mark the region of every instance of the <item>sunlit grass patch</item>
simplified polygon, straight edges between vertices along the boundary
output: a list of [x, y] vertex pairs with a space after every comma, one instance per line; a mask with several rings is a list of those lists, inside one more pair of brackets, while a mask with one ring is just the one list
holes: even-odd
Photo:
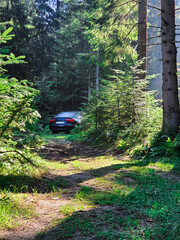
[[[124, 205], [134, 211], [142, 215], [153, 219], [154, 222], [158, 222], [153, 233], [151, 233], [151, 237], [156, 235], [157, 237], [162, 238], [163, 235], [167, 237], [164, 239], [174, 239], [178, 236], [178, 232], [180, 229], [179, 218], [180, 204], [179, 206], [180, 198], [180, 185], [174, 182], [164, 179], [157, 175], [151, 175], [146, 171], [143, 175], [138, 172], [134, 172], [130, 174], [132, 178], [138, 181], [139, 184], [133, 192], [127, 196], [124, 202]], [[167, 233], [167, 228], [169, 230]]]
[[88, 187], [83, 186], [75, 195], [75, 199], [77, 199], [83, 201], [88, 201], [89, 203], [94, 205], [95, 204], [103, 205], [110, 204], [118, 204], [120, 201], [122, 195], [124, 195], [126, 194], [119, 189], [114, 190], [109, 192], [104, 191], [100, 191], [94, 188]]
[[68, 134], [60, 133], [56, 134], [46, 133], [42, 132], [41, 134], [40, 132], [40, 135], [43, 139], [48, 140], [59, 140], [64, 139], [64, 140], [68, 139], [69, 135], [68, 137]]
[[89, 204], [87, 200], [80, 198], [75, 199], [71, 200], [71, 202], [65, 205], [60, 208], [60, 213], [64, 213], [62, 214], [66, 216], [68, 215], [69, 216], [79, 211], [86, 211], [95, 207], [95, 205]]
[[[135, 186], [133, 185], [131, 186], [122, 181], [119, 181], [119, 177], [117, 177], [117, 174], [110, 173], [112, 174], [108, 174], [102, 177], [96, 177], [95, 179], [91, 179], [85, 182], [84, 184], [86, 186], [87, 184], [97, 190], [101, 191], [108, 191], [112, 193], [117, 191], [119, 192], [121, 191], [122, 193], [127, 195], [128, 194], [132, 191], [134, 190]], [[82, 185], [83, 187], [83, 184], [81, 184]]]
[[108, 167], [112, 169], [113, 170], [117, 170], [124, 166], [124, 164], [132, 164], [136, 161], [132, 160], [129, 160], [125, 161], [117, 159], [113, 157], [103, 156], [99, 157], [97, 157], [84, 159], [82, 160], [79, 156], [79, 159], [75, 160], [74, 159], [76, 158], [72, 158], [72, 161], [69, 161], [69, 165], [70, 163], [75, 169], [84, 171], [89, 170], [94, 170], [94, 174], [98, 176], [98, 172], [100, 172], [104, 168]]
[[92, 169], [92, 164], [88, 164], [85, 162], [80, 161], [76, 160], [74, 161], [72, 161], [71, 164], [75, 169], [80, 170], [87, 170]]
[[155, 169], [167, 172], [171, 171], [174, 167], [174, 164], [169, 163], [157, 162], [155, 163], [151, 163], [147, 166], [150, 167], [155, 167]]
[[48, 169], [55, 170], [67, 169], [71, 166], [70, 165], [69, 163], [65, 164], [60, 162], [55, 161], [57, 162], [47, 161], [49, 160], [43, 160], [42, 162], [46, 168], [47, 166]]
[[27, 206], [23, 206], [23, 200], [18, 197], [16, 196], [18, 195], [11, 194], [7, 192], [4, 192], [4, 194], [0, 194], [0, 229], [11, 229], [16, 227], [19, 226], [19, 220], [24, 218], [26, 219], [35, 216], [35, 214], [32, 209], [32, 208]]

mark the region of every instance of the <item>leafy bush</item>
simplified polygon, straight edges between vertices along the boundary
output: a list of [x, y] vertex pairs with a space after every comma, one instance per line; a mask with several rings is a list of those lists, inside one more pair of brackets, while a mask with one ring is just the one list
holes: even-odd
[[[0, 108], [0, 156], [2, 162], [6, 161], [10, 161], [13, 159], [19, 160], [23, 165], [23, 162], [31, 162], [28, 156], [27, 158], [25, 152], [28, 148], [32, 147], [32, 141], [35, 145], [35, 139], [37, 143], [37, 136], [27, 137], [27, 126], [35, 123], [38, 117], [40, 117], [39, 113], [33, 108], [33, 101], [35, 96], [38, 92], [33, 87], [28, 85], [27, 80], [18, 81], [18, 80], [14, 78], [10, 78], [6, 75], [6, 71], [2, 67], [3, 65], [12, 64], [16, 64], [23, 63], [24, 56], [16, 57], [11, 53], [10, 55], [0, 54], [0, 99], [1, 103]], [[13, 28], [10, 28], [0, 34], [0, 44], [5, 43], [12, 38], [13, 35], [9, 35]]]
[[166, 157], [173, 156], [179, 156], [180, 154], [180, 132], [175, 138], [170, 134], [172, 133], [165, 133], [161, 132], [156, 135], [155, 136], [151, 144], [151, 146], [149, 150], [149, 155], [153, 157], [158, 156], [168, 156]]

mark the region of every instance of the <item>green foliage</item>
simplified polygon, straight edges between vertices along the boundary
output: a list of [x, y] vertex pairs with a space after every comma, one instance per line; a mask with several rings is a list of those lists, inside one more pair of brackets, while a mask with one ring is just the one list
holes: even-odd
[[86, 28], [85, 26], [86, 31], [85, 33], [87, 36], [93, 50], [99, 49], [101, 54], [100, 59], [102, 65], [109, 67], [109, 65], [116, 64], [120, 62], [128, 57], [132, 55], [136, 56], [135, 49], [134, 51], [132, 41], [137, 41], [137, 3], [132, 2], [128, 2], [124, 0], [117, 1], [113, 0], [110, 1], [106, 0], [95, 0], [91, 5], [92, 10], [86, 13], [89, 24]]
[[[38, 117], [40, 117], [38, 112], [32, 107], [34, 99], [38, 91], [28, 85], [27, 80], [18, 81], [17, 79], [8, 77], [5, 73], [7, 72], [2, 68], [4, 65], [15, 64], [23, 63], [23, 56], [17, 57], [11, 53], [10, 55], [6, 55], [0, 54], [0, 99], [1, 103], [0, 110], [0, 150], [1, 158], [2, 162], [6, 161], [10, 161], [14, 159], [19, 160], [23, 165], [23, 162], [31, 162], [29, 158], [30, 157], [26, 157], [27, 152], [31, 144], [27, 144], [26, 137], [18, 133], [27, 132], [27, 126], [34, 124]], [[9, 35], [13, 28], [11, 28], [0, 34], [0, 44], [5, 42], [10, 39], [11, 39], [12, 35]], [[26, 141], [26, 143], [22, 141]]]
[[0, 229], [4, 229], [3, 228], [5, 224], [7, 228], [8, 228], [16, 227], [18, 225], [17, 220], [18, 217], [22, 216], [28, 219], [29, 218], [33, 216], [32, 212], [26, 207], [24, 207], [18, 204], [18, 203], [6, 196], [2, 196], [4, 197], [0, 198], [0, 220], [1, 218], [0, 225]]
[[[111, 75], [109, 80], [103, 81], [103, 85], [100, 86], [100, 91], [92, 96], [89, 104], [84, 107], [84, 121], [80, 127], [85, 131], [85, 139], [96, 144], [107, 142], [117, 142], [118, 148], [122, 150], [136, 146], [137, 144], [141, 144], [140, 149], [151, 146], [149, 145], [155, 133], [160, 131], [162, 119], [162, 110], [160, 106], [160, 102], [154, 98], [155, 93], [150, 91], [145, 91], [147, 82], [143, 81], [133, 80], [136, 73], [136, 67], [131, 67], [128, 69], [127, 67], [125, 72], [119, 71], [114, 71], [114, 75]], [[122, 148], [120, 146], [120, 142], [124, 142]]]
[[[131, 159], [126, 160], [122, 157], [117, 158], [117, 156], [110, 158], [109, 156], [85, 158], [84, 154], [78, 159], [79, 165], [78, 169], [71, 175], [72, 179], [82, 172], [84, 178], [78, 179], [73, 183], [78, 185], [76, 193], [72, 196], [71, 201], [64, 205], [60, 209], [60, 214], [63, 214], [63, 217], [55, 222], [52, 229], [48, 230], [43, 237], [53, 236], [53, 239], [77, 239], [88, 239], [93, 237], [97, 239], [120, 239], [125, 240], [140, 239], [144, 240], [151, 239], [167, 239], [171, 240], [178, 239], [180, 227], [179, 222], [179, 203], [180, 197], [178, 172], [174, 172], [174, 164], [166, 157], [166, 163], [157, 158], [155, 162], [151, 162], [152, 158], [148, 161], [143, 159], [142, 161]], [[68, 161], [69, 166], [68, 169], [71, 170], [74, 163], [74, 158]], [[66, 186], [66, 194], [72, 192], [72, 185]], [[177, 162], [180, 160], [177, 157]], [[171, 164], [171, 168], [168, 166]]]
[[165, 133], [161, 132], [157, 134], [156, 134], [152, 140], [150, 149], [149, 150], [149, 155], [152, 157], [157, 157], [161, 156], [172, 157], [180, 156], [180, 132], [174, 139], [174, 136], [170, 133]]
[[[137, 10], [136, 5], [130, 2], [126, 4], [124, 0], [118, 2], [113, 0], [110, 2], [105, 0], [101, 1], [91, 1], [87, 0], [81, 2], [72, 0], [63, 2], [59, 5], [59, 27], [56, 32], [55, 39], [51, 53], [52, 59], [49, 72], [46, 67], [35, 79], [36, 86], [40, 91], [39, 98], [37, 103], [39, 109], [42, 114], [45, 125], [49, 116], [64, 110], [77, 110], [83, 103], [87, 101], [88, 89], [92, 91], [95, 87], [96, 71], [96, 65], [98, 64], [100, 68], [100, 79], [105, 79], [107, 75], [114, 75], [111, 69], [119, 69], [119, 65], [123, 66], [125, 61], [130, 65], [137, 56], [133, 47], [137, 37], [137, 26], [135, 23], [137, 16]], [[40, 12], [46, 5], [48, 1], [41, 2], [37, 0], [37, 6]], [[51, 12], [46, 6], [46, 11]], [[128, 31], [129, 27], [131, 27], [131, 31]], [[96, 53], [98, 48], [99, 54]], [[56, 9], [57, 5], [53, 8]]]

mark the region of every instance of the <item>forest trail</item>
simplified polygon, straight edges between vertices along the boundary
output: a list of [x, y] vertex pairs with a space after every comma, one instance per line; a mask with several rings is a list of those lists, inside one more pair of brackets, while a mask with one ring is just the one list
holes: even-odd
[[[120, 239], [115, 237], [124, 234], [121, 238], [126, 239], [127, 230], [130, 234], [137, 229], [137, 237], [146, 233], [144, 232], [139, 232], [138, 228], [133, 227], [138, 223], [143, 230], [145, 227], [152, 228], [155, 226], [152, 218], [142, 214], [129, 206], [137, 204], [142, 195], [142, 201], [147, 201], [146, 195], [144, 195], [144, 182], [143, 177], [147, 177], [147, 181], [153, 181], [148, 177], [152, 176], [152, 179], [158, 175], [163, 178], [170, 179], [170, 181], [180, 182], [180, 178], [170, 171], [165, 173], [156, 166], [150, 166], [149, 163], [141, 165], [140, 160], [134, 160], [127, 156], [117, 155], [113, 156], [104, 149], [96, 149], [92, 147], [62, 140], [52, 140], [39, 150], [38, 154], [42, 155], [49, 163], [49, 170], [42, 180], [36, 183], [36, 192], [24, 194], [23, 206], [28, 206], [34, 210], [35, 216], [28, 219], [18, 219], [20, 224], [12, 230], [0, 230], [0, 239], [3, 240], [67, 240], [71, 239], [78, 240], [84, 239], [88, 240], [107, 239]], [[159, 194], [163, 193], [164, 182], [159, 187], [155, 180], [154, 188], [159, 188]], [[128, 206], [124, 207], [128, 195], [134, 199], [132, 203]], [[141, 171], [143, 176], [135, 176], [136, 171]], [[140, 189], [136, 187], [143, 181]], [[108, 238], [107, 234], [111, 234], [112, 238]], [[128, 227], [123, 227], [125, 222]], [[160, 195], [156, 196], [159, 200]], [[120, 203], [124, 199], [124, 203]]]
[[[24, 205], [32, 205], [34, 210], [36, 214], [36, 217], [29, 219], [23, 219], [20, 223], [20, 227], [16, 228], [12, 230], [0, 230], [0, 240], [27, 240], [34, 239], [40, 232], [44, 232], [46, 230], [52, 225], [53, 221], [57, 221], [57, 219], [61, 219], [63, 216], [59, 212], [60, 207], [68, 204], [80, 186], [79, 183], [84, 182], [89, 179], [94, 178], [89, 171], [89, 174], [85, 171], [81, 171], [80, 167], [74, 168], [71, 162], [78, 160], [82, 162], [91, 161], [98, 156], [104, 155], [106, 150], [98, 150], [93, 148], [89, 146], [81, 145], [74, 143], [68, 142], [64, 140], [53, 140], [42, 148], [39, 153], [49, 160], [53, 162], [60, 162], [66, 165], [70, 162], [68, 169], [60, 170], [51, 170], [44, 178], [51, 181], [60, 179], [63, 175], [63, 181], [68, 184], [67, 189], [69, 190], [62, 193], [50, 193], [42, 183], [37, 183], [38, 188], [40, 193], [34, 193], [30, 194], [24, 201]], [[51, 236], [46, 239], [52, 240]]]

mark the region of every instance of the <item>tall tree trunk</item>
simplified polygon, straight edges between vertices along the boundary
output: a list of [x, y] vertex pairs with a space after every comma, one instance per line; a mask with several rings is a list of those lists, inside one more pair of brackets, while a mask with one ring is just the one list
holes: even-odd
[[162, 51], [163, 77], [162, 75], [163, 81], [163, 89], [162, 87], [163, 95], [163, 128], [165, 131], [169, 130], [177, 133], [179, 128], [180, 122], [180, 113], [179, 106], [178, 91], [177, 68], [177, 51], [175, 41], [175, 0], [161, 0], [161, 8], [162, 12], [161, 17], [161, 39]]
[[99, 94], [99, 62], [98, 64], [99, 60], [99, 48], [97, 51], [97, 59], [96, 72], [96, 96], [100, 95]]
[[[91, 72], [92, 70], [90, 65], [89, 68], [89, 72], [88, 85], [88, 105], [90, 103], [91, 91]], [[89, 46], [89, 53], [91, 56], [92, 51], [91, 46]]]
[[89, 72], [88, 85], [88, 105], [90, 103], [91, 91], [91, 75]]
[[138, 45], [137, 49], [138, 55], [138, 59], [141, 60], [143, 59], [143, 63], [141, 64], [140, 68], [142, 71], [143, 72], [139, 74], [139, 78], [141, 79], [145, 79], [146, 77], [146, 68], [147, 63], [146, 62], [147, 50], [146, 46], [147, 32], [147, 0], [138, 0]]

